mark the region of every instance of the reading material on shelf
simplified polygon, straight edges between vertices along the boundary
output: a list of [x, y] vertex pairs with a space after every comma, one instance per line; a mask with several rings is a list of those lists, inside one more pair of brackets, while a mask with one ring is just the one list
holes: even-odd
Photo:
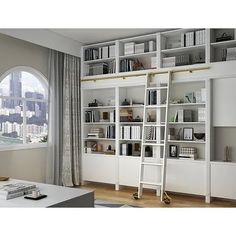
[[226, 61], [235, 60], [236, 60], [236, 47], [231, 47], [233, 48], [227, 48], [227, 52]]
[[157, 91], [155, 90], [151, 90], [149, 91], [148, 92], [148, 105], [156, 105], [157, 103]]
[[156, 141], [157, 137], [157, 132], [156, 128], [158, 127], [149, 126], [151, 127], [145, 127], [145, 140], [150, 141]]
[[96, 110], [92, 110], [94, 111], [85, 111], [85, 122], [88, 123], [95, 122], [99, 122], [100, 120], [100, 111]]
[[205, 42], [206, 34], [206, 30], [196, 30], [198, 31], [193, 32], [195, 31], [185, 33], [181, 33], [181, 47], [188, 47], [196, 45], [201, 45], [205, 44], [206, 40]]
[[0, 187], [0, 198], [3, 199], [7, 199], [5, 200], [11, 199], [22, 196], [28, 194], [29, 194], [33, 191], [32, 190], [36, 189], [36, 185], [35, 184], [23, 183], [16, 183], [14, 184], [7, 184]]
[[131, 140], [140, 140], [141, 138], [141, 127], [139, 126], [120, 126], [120, 139]]
[[103, 128], [96, 128], [92, 127], [90, 130], [90, 131], [87, 136], [89, 138], [104, 138]]
[[180, 149], [179, 158], [182, 159], [193, 159], [193, 160], [197, 159], [197, 149], [194, 147], [181, 147]]
[[124, 44], [124, 55], [141, 54], [139, 53], [151, 52], [156, 50], [156, 42], [153, 40], [149, 40], [151, 41], [146, 41], [141, 43], [129, 42]]
[[112, 58], [115, 57], [115, 45], [109, 45], [111, 46], [106, 46], [95, 48], [89, 48], [85, 49], [84, 53], [84, 57], [85, 61], [95, 60], [100, 59]]
[[114, 125], [112, 126], [108, 126], [106, 127], [106, 131], [105, 138], [108, 138], [115, 139], [115, 126]]
[[198, 122], [205, 122], [206, 120], [206, 108], [200, 108], [199, 106], [198, 111]]

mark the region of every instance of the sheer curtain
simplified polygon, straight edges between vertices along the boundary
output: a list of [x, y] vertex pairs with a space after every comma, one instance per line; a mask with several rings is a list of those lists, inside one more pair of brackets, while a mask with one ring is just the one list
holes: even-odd
[[49, 106], [49, 133], [48, 144], [47, 171], [46, 182], [48, 183], [67, 186], [79, 185], [79, 177], [80, 173], [79, 169], [80, 157], [80, 82], [79, 74], [80, 70], [80, 59], [76, 57], [52, 50], [50, 50], [49, 57], [49, 72], [48, 76], [49, 80], [50, 95]]

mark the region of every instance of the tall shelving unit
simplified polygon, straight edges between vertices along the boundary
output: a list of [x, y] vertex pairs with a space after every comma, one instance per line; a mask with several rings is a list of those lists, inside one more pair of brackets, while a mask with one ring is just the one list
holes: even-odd
[[[82, 135], [83, 139], [82, 170], [82, 180], [87, 181], [110, 183], [118, 190], [120, 185], [137, 186], [138, 182], [138, 176], [139, 158], [137, 148], [135, 155], [123, 155], [120, 145], [126, 143], [137, 144], [142, 141], [138, 139], [120, 138], [120, 129], [124, 126], [140, 126], [143, 133], [142, 121], [120, 121], [120, 110], [133, 110], [134, 118], [138, 115], [142, 118], [145, 81], [145, 73], [153, 74], [153, 81], [162, 81], [165, 77], [165, 72], [174, 71], [170, 93], [171, 100], [183, 98], [186, 93], [198, 91], [202, 88], [206, 88], [206, 100], [187, 103], [170, 103], [170, 116], [174, 116], [177, 110], [192, 110], [195, 115], [193, 120], [184, 122], [171, 120], [169, 126], [177, 130], [185, 128], [193, 128], [196, 133], [205, 133], [205, 139], [199, 140], [190, 140], [176, 139], [168, 140], [168, 144], [178, 146], [178, 151], [182, 147], [193, 147], [197, 148], [198, 158], [194, 160], [169, 157], [167, 163], [167, 190], [177, 192], [201, 195], [205, 196], [208, 203], [212, 197], [222, 196], [212, 188], [213, 174], [218, 175], [215, 170], [230, 166], [232, 172], [236, 166], [234, 162], [229, 163], [216, 161], [213, 148], [214, 130], [212, 123], [212, 81], [216, 77], [231, 75], [236, 75], [234, 61], [223, 61], [222, 56], [222, 50], [236, 46], [236, 29], [179, 29], [171, 31], [157, 33], [96, 44], [86, 46], [82, 48], [82, 64], [81, 68], [82, 86], [82, 114], [83, 128]], [[115, 139], [99, 138], [93, 141], [103, 144], [104, 151], [110, 144], [115, 150], [114, 155], [102, 153], [84, 153], [85, 144], [89, 141], [87, 135], [91, 127], [104, 128], [110, 125], [115, 125]], [[115, 109], [115, 122], [102, 121], [89, 123], [85, 122], [84, 112], [89, 110], [109, 111]], [[85, 49], [96, 48], [114, 46], [114, 53], [112, 57], [89, 60], [84, 60]], [[87, 67], [100, 62], [106, 63], [115, 62], [113, 74], [86, 75]], [[181, 35], [202, 30], [206, 30], [203, 42], [196, 45], [196, 41], [192, 46], [181, 45]], [[155, 42], [154, 50], [129, 54], [125, 54], [124, 49], [126, 43], [140, 44], [149, 41]], [[184, 65], [177, 65], [169, 67], [163, 66], [163, 58], [170, 57], [177, 57], [185, 54], [189, 55], [191, 63]], [[139, 60], [145, 67], [139, 70], [122, 72], [121, 60]], [[152, 105], [147, 109], [154, 111], [157, 118], [162, 116], [162, 104]], [[206, 108], [206, 121], [199, 121], [196, 115], [199, 108]], [[231, 40], [216, 42], [216, 38], [221, 36], [224, 32], [233, 36]], [[160, 173], [149, 169], [145, 172], [148, 178], [159, 178]], [[93, 107], [88, 107], [88, 103], [93, 102], [94, 98], [102, 102], [103, 106]], [[150, 125], [157, 125], [161, 128], [161, 119], [156, 122], [150, 122]], [[132, 100], [131, 104], [122, 105], [123, 99]], [[114, 101], [112, 107], [108, 102], [112, 97]], [[157, 149], [154, 153], [154, 157], [160, 154]], [[150, 161], [159, 161], [156, 159], [151, 157]], [[233, 192], [231, 198], [236, 197]], [[228, 68], [224, 72], [224, 67]]]

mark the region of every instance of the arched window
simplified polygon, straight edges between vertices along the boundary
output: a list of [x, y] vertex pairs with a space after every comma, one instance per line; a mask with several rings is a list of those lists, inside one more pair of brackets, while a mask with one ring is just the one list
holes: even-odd
[[24, 67], [17, 67], [10, 70], [0, 77], [0, 148], [8, 146], [9, 148], [13, 145], [34, 144], [44, 143], [47, 142], [48, 130], [48, 85], [46, 80], [42, 74], [32, 68]]

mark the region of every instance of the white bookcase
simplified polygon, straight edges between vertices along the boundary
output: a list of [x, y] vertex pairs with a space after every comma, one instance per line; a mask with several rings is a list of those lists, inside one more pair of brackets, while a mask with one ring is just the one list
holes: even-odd
[[[112, 41], [83, 47], [82, 54], [82, 64], [81, 68], [82, 80], [82, 180], [115, 184], [114, 185], [118, 191], [120, 185], [138, 187], [139, 162], [138, 147], [142, 139], [121, 138], [120, 133], [121, 126], [138, 126], [143, 133], [143, 122], [137, 119], [130, 121], [120, 121], [120, 114], [125, 110], [132, 110], [134, 118], [143, 118], [143, 109], [145, 81], [144, 73], [153, 73], [153, 82], [165, 81], [166, 72], [173, 71], [170, 93], [170, 108], [169, 127], [174, 128], [176, 134], [180, 130], [180, 137], [169, 140], [167, 144], [177, 146], [178, 151], [183, 147], [194, 147], [197, 151], [197, 158], [193, 160], [169, 157], [167, 163], [167, 191], [201, 195], [206, 196], [206, 201], [210, 202], [211, 197], [219, 197], [236, 199], [236, 191], [234, 187], [233, 177], [236, 172], [234, 146], [230, 141], [234, 140], [236, 135], [234, 122], [230, 127], [215, 127], [214, 122], [220, 119], [229, 119], [233, 117], [223, 113], [216, 115], [214, 108], [219, 102], [219, 97], [214, 98], [214, 94], [218, 93], [214, 85], [217, 78], [236, 78], [236, 69], [234, 61], [222, 61], [221, 54], [222, 49], [236, 47], [235, 29], [205, 29], [205, 39], [202, 44], [189, 46], [181, 46], [181, 35], [191, 32], [196, 32], [204, 29], [181, 29], [171, 31]], [[204, 63], [167, 68], [163, 68], [163, 58], [181, 55], [187, 53], [192, 58], [199, 53], [203, 55]], [[86, 49], [103, 47], [115, 45], [115, 57], [84, 61], [84, 54]], [[112, 62], [115, 61], [115, 70], [113, 74], [86, 76], [86, 66], [102, 62]], [[124, 55], [124, 44], [131, 43], [140, 44], [151, 40], [156, 43], [155, 51]], [[85, 114], [88, 111], [106, 112], [115, 111], [115, 121], [105, 120], [98, 120], [91, 122], [85, 122]], [[105, 131], [108, 126], [115, 126], [115, 138], [102, 137], [96, 138], [87, 138], [91, 128], [101, 128]], [[132, 59], [139, 60], [144, 66], [144, 70], [127, 72], [121, 72], [121, 60]], [[160, 118], [157, 122], [151, 123], [159, 126], [161, 131], [164, 97], [162, 103], [148, 107], [151, 113]], [[193, 133], [205, 133], [205, 139], [183, 140], [183, 128], [193, 128]], [[199, 100], [191, 102], [184, 101], [185, 95], [193, 92], [199, 94], [202, 88], [206, 88], [206, 97], [203, 101]], [[192, 120], [180, 121], [174, 119], [178, 110], [191, 110], [193, 115]], [[103, 150], [98, 153], [85, 151], [86, 143], [92, 141], [102, 144]], [[160, 177], [160, 172], [150, 166], [145, 171], [145, 177], [151, 181]], [[232, 154], [232, 162], [223, 162], [223, 149], [226, 144], [233, 147]], [[136, 147], [135, 152], [126, 155], [121, 152], [121, 144], [132, 144], [132, 151]], [[224, 33], [233, 36], [231, 40], [216, 43], [216, 39]], [[198, 119], [198, 108], [205, 108], [206, 114], [205, 121]], [[153, 150], [153, 157], [148, 157], [151, 161], [160, 162], [159, 150]], [[229, 103], [223, 96], [221, 104], [231, 104], [223, 108], [233, 111], [234, 104]], [[89, 107], [89, 103], [93, 103], [95, 98], [102, 105], [95, 107]], [[104, 153], [109, 145], [116, 151], [112, 154]], [[156, 69], [150, 65], [154, 57], [156, 61]], [[126, 98], [128, 104], [123, 103]], [[227, 96], [228, 91], [224, 91]]]

